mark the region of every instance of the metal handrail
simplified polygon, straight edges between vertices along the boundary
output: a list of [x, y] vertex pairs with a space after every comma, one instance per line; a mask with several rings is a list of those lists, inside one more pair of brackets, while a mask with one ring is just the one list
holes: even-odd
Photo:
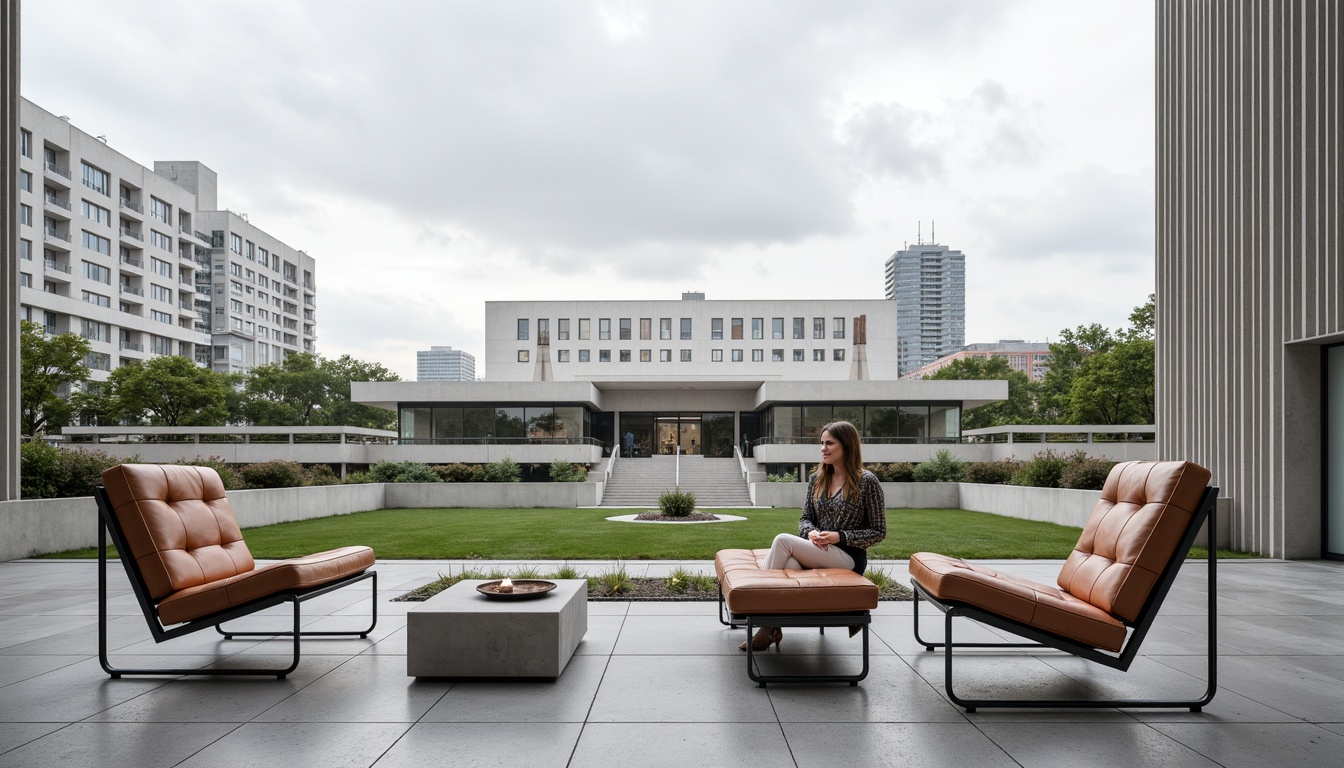
[[53, 162], [46, 163], [47, 170], [49, 170], [67, 179], [71, 179], [71, 173], [69, 169], [60, 166]]
[[143, 214], [143, 206], [133, 202], [128, 198], [120, 198], [120, 206], [123, 208], [129, 209], [139, 213]]
[[602, 441], [589, 437], [567, 438], [525, 437], [507, 437], [490, 436], [486, 437], [462, 438], [398, 438], [397, 445], [465, 445], [510, 444], [565, 445], [586, 445], [603, 446]]
[[55, 205], [68, 211], [71, 210], [71, 206], [69, 202], [60, 199], [52, 195], [44, 195], [45, 202]]

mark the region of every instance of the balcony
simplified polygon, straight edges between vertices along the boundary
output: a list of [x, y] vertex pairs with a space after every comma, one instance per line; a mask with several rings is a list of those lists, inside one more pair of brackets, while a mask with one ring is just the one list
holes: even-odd
[[60, 183], [63, 179], [65, 186], [69, 186], [69, 182], [72, 178], [70, 170], [55, 163], [46, 163], [44, 168], [46, 177], [55, 179]]
[[121, 263], [129, 265], [138, 268], [143, 268], [143, 260], [131, 256], [123, 255], [120, 258]]
[[72, 271], [70, 266], [63, 264], [51, 259], [46, 259], [44, 262], [44, 271], [46, 275], [65, 282], [69, 282], [71, 277]]
[[59, 334], [57, 326], [53, 325], [43, 325], [43, 330], [46, 335], [50, 336], [54, 336]]
[[130, 200], [129, 198], [122, 197], [120, 200], [120, 205], [121, 209], [130, 211], [143, 216], [143, 206]]
[[121, 227], [119, 231], [121, 238], [143, 242], [143, 238], [142, 233], [138, 230], [126, 227]]
[[52, 246], [58, 249], [67, 251], [71, 251], [71, 239], [70, 235], [51, 228], [44, 228], [44, 243]]
[[119, 345], [120, 349], [125, 351], [144, 352], [144, 348], [143, 344], [127, 341], [121, 341]]
[[143, 297], [144, 293], [143, 289], [125, 284], [120, 284], [119, 289], [120, 293], [136, 296]]
[[71, 210], [71, 206], [69, 202], [53, 195], [44, 195], [44, 203], [46, 210], [59, 217], [70, 218], [68, 214]]
[[315, 287], [313, 283], [309, 282], [303, 282], [303, 288], [307, 291], [311, 292], [315, 292]]

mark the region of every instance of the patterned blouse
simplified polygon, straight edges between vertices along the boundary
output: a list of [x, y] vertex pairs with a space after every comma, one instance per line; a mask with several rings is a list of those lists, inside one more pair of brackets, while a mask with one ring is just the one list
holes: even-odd
[[864, 470], [859, 485], [859, 492], [855, 498], [844, 499], [842, 491], [818, 500], [814, 498], [814, 485], [818, 478], [815, 474], [809, 478], [807, 494], [799, 524], [799, 536], [806, 538], [811, 530], [836, 531], [840, 534], [840, 547], [856, 559], [856, 567], [861, 567], [860, 559], [866, 560], [866, 549], [885, 540], [886, 534], [885, 499], [879, 480], [872, 472]]

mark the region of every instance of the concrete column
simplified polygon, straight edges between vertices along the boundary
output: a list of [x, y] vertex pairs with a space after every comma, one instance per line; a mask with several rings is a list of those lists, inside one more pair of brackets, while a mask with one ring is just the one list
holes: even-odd
[[[0, 207], [0, 410], [0, 470], [0, 502], [20, 498], [19, 482], [20, 396], [19, 354], [18, 211], [12, 195], [18, 188], [20, 92], [20, 0], [0, 0], [0, 94], [0, 184], [6, 192], [1, 196], [7, 203]], [[41, 183], [38, 175], [34, 183]]]

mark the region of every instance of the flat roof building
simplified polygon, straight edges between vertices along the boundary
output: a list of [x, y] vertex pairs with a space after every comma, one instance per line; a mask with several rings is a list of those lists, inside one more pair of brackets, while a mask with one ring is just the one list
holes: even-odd
[[935, 243], [920, 243], [905, 248], [892, 255], [885, 263], [885, 287], [887, 299], [894, 301], [897, 309], [896, 327], [899, 373], [905, 375], [961, 348], [965, 343], [965, 259], [963, 253]]
[[973, 343], [903, 376], [904, 379], [923, 379], [933, 374], [957, 360], [975, 357], [987, 358], [1001, 357], [1007, 360], [1011, 369], [1027, 374], [1032, 381], [1039, 381], [1043, 379], [1052, 358], [1048, 343], [1026, 342], [1018, 340], [1002, 340], [996, 343]]
[[428, 350], [417, 351], [417, 381], [471, 381], [475, 379], [475, 359], [473, 355], [461, 350], [456, 350], [449, 346], [433, 346]]

